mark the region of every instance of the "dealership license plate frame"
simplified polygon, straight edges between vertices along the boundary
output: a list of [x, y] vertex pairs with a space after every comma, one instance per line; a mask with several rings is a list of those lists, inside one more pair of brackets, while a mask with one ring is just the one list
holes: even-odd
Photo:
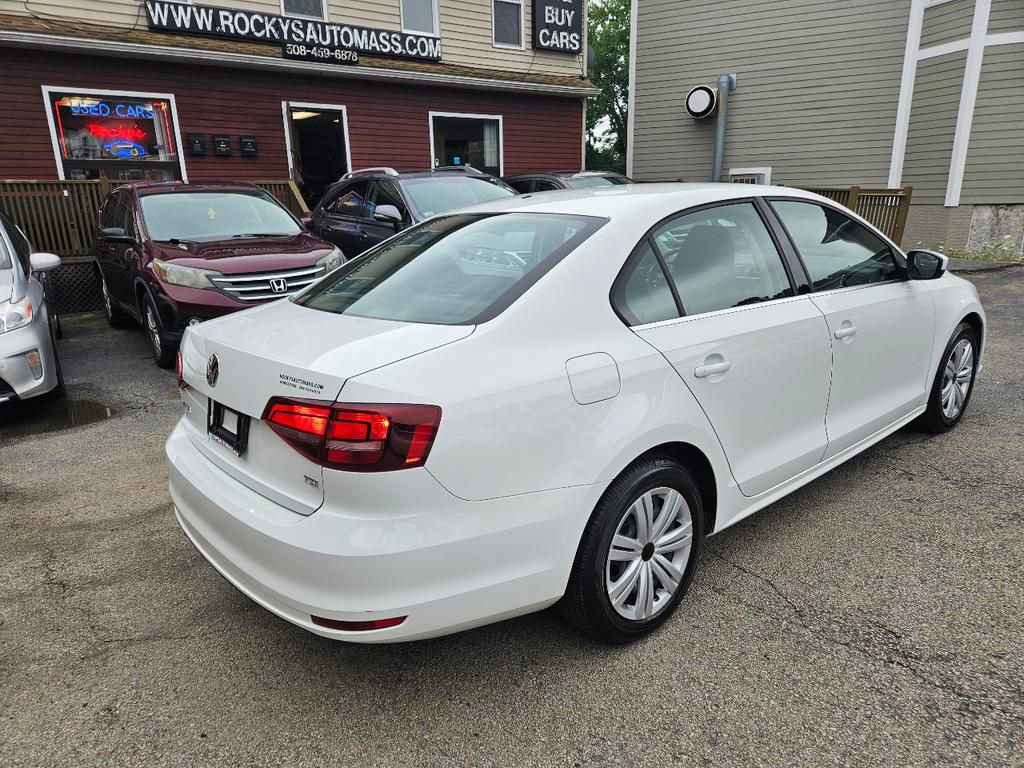
[[210, 398], [208, 405], [207, 431], [209, 436], [226, 447], [239, 457], [243, 456], [247, 448], [250, 420], [249, 416], [233, 410]]

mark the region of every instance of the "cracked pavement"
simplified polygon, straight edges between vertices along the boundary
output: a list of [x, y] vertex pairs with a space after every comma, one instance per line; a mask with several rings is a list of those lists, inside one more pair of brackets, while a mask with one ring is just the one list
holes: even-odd
[[221, 579], [179, 532], [168, 504], [162, 443], [180, 412], [172, 374], [152, 366], [141, 330], [111, 331], [96, 317], [67, 318], [61, 348], [72, 399], [95, 404], [70, 415], [53, 405], [27, 403], [0, 411], [0, 760], [3, 766], [153, 766], [494, 765], [1005, 766], [1024, 763], [1024, 471], [1024, 267], [969, 275], [981, 291], [991, 323], [985, 366], [964, 421], [953, 433], [934, 438], [902, 430], [816, 482], [709, 540], [693, 588], [663, 630], [629, 648], [604, 647], [580, 637], [549, 611], [433, 641], [397, 646], [346, 646], [310, 635], [258, 608]]

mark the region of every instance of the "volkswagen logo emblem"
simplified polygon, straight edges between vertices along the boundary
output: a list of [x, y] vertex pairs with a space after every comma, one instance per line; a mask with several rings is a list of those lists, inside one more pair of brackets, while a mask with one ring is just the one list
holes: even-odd
[[219, 374], [219, 360], [216, 354], [212, 354], [209, 358], [206, 369], [206, 379], [210, 387], [215, 387]]
[[286, 292], [288, 287], [286, 279], [282, 278], [277, 278], [270, 280], [270, 287], [273, 293], [277, 294]]

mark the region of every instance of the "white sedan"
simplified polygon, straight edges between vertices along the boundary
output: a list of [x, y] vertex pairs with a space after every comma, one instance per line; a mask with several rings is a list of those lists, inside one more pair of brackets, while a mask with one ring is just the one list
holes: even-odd
[[432, 219], [386, 241], [297, 296], [190, 328], [182, 343], [179, 370], [185, 414], [167, 442], [171, 495], [179, 524], [201, 553], [238, 589], [278, 616], [325, 637], [361, 642], [388, 642], [437, 636], [559, 604], [570, 621], [606, 642], [626, 642], [650, 632], [669, 618], [693, 579], [704, 539], [791, 492], [912, 421], [931, 433], [954, 427], [968, 405], [984, 342], [985, 318], [975, 287], [945, 271], [945, 257], [925, 250], [907, 254], [856, 215], [819, 196], [788, 188], [735, 185], [644, 185], [523, 196]]

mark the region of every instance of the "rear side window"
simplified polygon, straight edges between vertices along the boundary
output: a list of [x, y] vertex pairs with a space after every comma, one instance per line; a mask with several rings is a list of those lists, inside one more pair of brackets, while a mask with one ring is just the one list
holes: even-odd
[[452, 215], [433, 220], [405, 231], [335, 271], [293, 301], [301, 305], [333, 313], [397, 321], [453, 325], [475, 324], [491, 319], [516, 300], [522, 293], [605, 223], [605, 219], [570, 215], [512, 213]]
[[890, 245], [862, 224], [835, 209], [810, 202], [786, 200], [775, 200], [770, 203], [776, 211], [794, 242], [806, 266], [815, 290], [824, 290], [889, 281], [900, 277], [898, 266]]
[[738, 203], [715, 207], [680, 216], [659, 228], [652, 234], [651, 239], [665, 262], [686, 314], [691, 315], [763, 302], [794, 295], [780, 255], [763, 221], [752, 203]]
[[514, 180], [507, 183], [518, 192], [523, 194], [528, 193], [533, 190], [531, 186], [533, 183], [530, 179], [524, 180]]
[[656, 257], [650, 241], [644, 241], [632, 264], [617, 283], [613, 293], [613, 303], [629, 325], [641, 325], [675, 318], [679, 316], [677, 306], [667, 279]]

